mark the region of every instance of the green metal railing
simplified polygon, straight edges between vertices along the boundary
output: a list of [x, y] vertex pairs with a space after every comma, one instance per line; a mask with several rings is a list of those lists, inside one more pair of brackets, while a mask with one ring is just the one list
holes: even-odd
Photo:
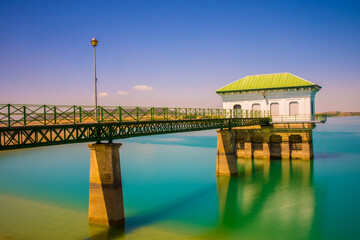
[[270, 118], [269, 111], [257, 111], [225, 109], [197, 108], [182, 108], [138, 107], [106, 106], [98, 106], [98, 117], [93, 106], [46, 105], [31, 105], [9, 104], [0, 104], [0, 127], [29, 126], [41, 125], [78, 124], [86, 123], [131, 122], [154, 121], [188, 120], [203, 119], [216, 119], [239, 118]]
[[271, 115], [271, 121], [274, 122], [312, 122], [325, 123], [327, 120], [327, 115], [325, 114], [316, 114], [312, 115], [308, 114], [298, 114], [294, 115]]

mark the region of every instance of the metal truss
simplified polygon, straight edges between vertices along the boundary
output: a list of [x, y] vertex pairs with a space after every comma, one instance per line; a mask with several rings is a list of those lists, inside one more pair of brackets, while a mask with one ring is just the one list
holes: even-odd
[[111, 141], [115, 139], [122, 139], [132, 137], [141, 136], [162, 134], [213, 129], [221, 129], [241, 126], [260, 125], [268, 125], [270, 118], [229, 118], [225, 119], [204, 119], [182, 120], [153, 121], [125, 122], [88, 123], [74, 124], [68, 124], [24, 126], [0, 127], [0, 150], [6, 150], [54, 145], [87, 142]]

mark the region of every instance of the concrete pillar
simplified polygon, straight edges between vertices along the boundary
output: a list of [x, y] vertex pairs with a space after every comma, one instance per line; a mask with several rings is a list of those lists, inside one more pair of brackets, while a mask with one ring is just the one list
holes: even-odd
[[252, 159], [253, 157], [253, 150], [251, 138], [251, 134], [248, 130], [245, 136], [244, 149], [244, 158], [247, 159]]
[[302, 142], [302, 160], [309, 160], [313, 159], [313, 146], [312, 141], [310, 142]]
[[251, 141], [249, 142], [245, 142], [244, 144], [245, 154], [244, 158], [247, 159], [252, 159], [252, 143]]
[[121, 145], [120, 143], [112, 143], [106, 144], [101, 143], [97, 144], [89, 144], [90, 152], [90, 180], [89, 203], [89, 223], [97, 225], [115, 226], [124, 225], [125, 220], [124, 217], [124, 211], [122, 189], [121, 179], [120, 162], [119, 149]]
[[289, 160], [290, 158], [290, 145], [288, 141], [283, 142], [285, 141], [283, 141], [281, 144], [281, 159], [284, 160]]
[[264, 142], [263, 143], [263, 159], [266, 160], [270, 160], [270, 134], [268, 133], [263, 133]]
[[263, 159], [266, 160], [270, 160], [270, 147], [268, 142], [264, 142], [263, 145]]
[[236, 148], [234, 138], [234, 134], [232, 130], [217, 130], [217, 161], [216, 174], [219, 175], [237, 175], [237, 167]]

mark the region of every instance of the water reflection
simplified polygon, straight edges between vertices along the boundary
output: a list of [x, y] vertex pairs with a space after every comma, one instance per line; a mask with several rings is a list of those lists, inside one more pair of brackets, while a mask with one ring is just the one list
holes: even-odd
[[110, 227], [103, 226], [89, 225], [89, 240], [101, 240], [120, 239], [124, 239], [124, 227]]
[[221, 176], [217, 177], [217, 185], [219, 200], [219, 223], [217, 228], [205, 237], [215, 238], [226, 235], [230, 238], [242, 237], [255, 238], [270, 238], [270, 236], [264, 236], [265, 233], [271, 233], [273, 238], [289, 239], [310, 237], [314, 219], [315, 203], [315, 197], [312, 185], [313, 167], [313, 161], [276, 161], [252, 160], [238, 160], [238, 166], [239, 176], [234, 178]]

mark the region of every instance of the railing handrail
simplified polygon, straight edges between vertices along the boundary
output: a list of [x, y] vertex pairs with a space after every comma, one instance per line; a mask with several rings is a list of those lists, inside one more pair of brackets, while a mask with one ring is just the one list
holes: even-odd
[[232, 118], [270, 118], [269, 111], [255, 111], [235, 109], [198, 108], [153, 107], [140, 107], [118, 106], [98, 106], [98, 117], [95, 116], [95, 110], [94, 106], [72, 105], [49, 105], [27, 104], [0, 104], [0, 127], [24, 126], [31, 125], [43, 125], [66, 124], [93, 123], [114, 122], [149, 121], [195, 119], [212, 119], [219, 118], [223, 119]]
[[325, 123], [327, 120], [327, 115], [325, 114], [303, 114], [285, 115], [275, 115], [271, 114], [271, 119], [273, 120], [271, 121], [276, 120], [276, 122], [281, 122], [288, 121], [295, 122], [302, 121], [302, 122], [307, 120], [308, 121], [317, 121], [317, 120], [323, 123]]

